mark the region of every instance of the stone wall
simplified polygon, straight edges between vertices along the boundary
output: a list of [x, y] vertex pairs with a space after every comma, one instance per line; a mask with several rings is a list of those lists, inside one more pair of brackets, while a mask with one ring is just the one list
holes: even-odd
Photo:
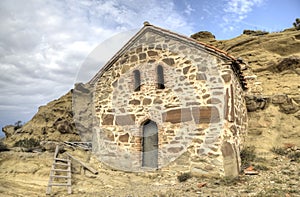
[[[191, 171], [196, 174], [233, 174], [225, 170], [235, 164], [237, 171], [239, 164], [239, 151], [240, 135], [245, 134], [246, 124], [246, 110], [244, 102], [242, 89], [230, 67], [230, 62], [209, 51], [202, 47], [192, 45], [179, 39], [160, 35], [149, 31], [140, 36], [137, 41], [132, 44], [102, 75], [95, 86], [94, 93], [94, 113], [93, 150], [102, 161], [117, 169], [132, 171], [145, 170], [142, 165], [142, 124], [149, 119], [157, 123], [158, 129], [158, 167], [166, 170]], [[162, 66], [164, 71], [164, 89], [159, 89], [157, 83], [157, 65]], [[141, 82], [140, 90], [135, 92], [135, 78], [133, 72], [139, 69]], [[232, 157], [234, 162], [227, 160]]]
[[85, 142], [93, 140], [92, 139], [92, 135], [93, 121], [92, 112], [93, 108], [92, 105], [93, 87], [92, 87], [87, 83], [88, 84], [77, 83], [79, 84], [75, 84], [75, 86], [73, 90], [72, 101], [72, 105], [73, 117], [76, 127], [77, 132], [80, 136], [81, 137], [81, 141]]

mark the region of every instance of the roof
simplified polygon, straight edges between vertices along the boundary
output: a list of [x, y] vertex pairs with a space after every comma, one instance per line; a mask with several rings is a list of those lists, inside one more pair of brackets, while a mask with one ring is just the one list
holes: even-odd
[[[132, 46], [134, 42], [147, 32], [153, 32], [157, 34], [160, 34], [167, 35], [175, 39], [186, 42], [195, 46], [196, 46], [200, 47], [217, 55], [227, 60], [235, 62], [239, 62], [238, 61], [237, 59], [226, 52], [203, 42], [198, 41], [192, 38], [176, 33], [159, 27], [152, 25], [147, 22], [144, 22], [144, 26], [122, 47], [101, 69], [98, 72], [88, 83], [92, 85], [94, 85], [101, 76], [106, 71], [124, 54], [126, 50]], [[238, 68], [239, 72], [235, 73], [239, 79], [244, 90], [246, 84], [242, 82], [241, 83], [241, 78], [243, 78], [239, 69]], [[233, 70], [237, 70], [235, 67]]]

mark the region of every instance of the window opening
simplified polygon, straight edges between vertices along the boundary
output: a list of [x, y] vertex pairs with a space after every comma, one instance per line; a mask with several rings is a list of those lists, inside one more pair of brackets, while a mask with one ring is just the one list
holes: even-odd
[[134, 75], [134, 91], [140, 91], [141, 81], [140, 75], [140, 71], [139, 70], [135, 70], [133, 71]]
[[158, 89], [165, 89], [164, 80], [164, 73], [163, 68], [160, 64], [157, 68], [157, 85]]

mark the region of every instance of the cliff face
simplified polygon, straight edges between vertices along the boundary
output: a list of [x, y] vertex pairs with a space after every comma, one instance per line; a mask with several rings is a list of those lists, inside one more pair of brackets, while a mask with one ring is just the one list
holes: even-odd
[[[208, 36], [211, 39], [203, 39], [202, 34], [195, 34], [193, 38], [207, 43], [225, 51], [234, 56], [242, 58], [244, 62], [247, 62], [257, 77], [257, 83], [261, 88], [260, 93], [253, 95], [250, 94], [246, 96], [248, 106], [249, 126], [249, 131], [246, 143], [249, 145], [255, 145], [260, 152], [268, 152], [272, 147], [283, 146], [286, 144], [300, 145], [300, 42], [300, 31], [290, 30], [277, 33], [269, 33], [257, 31], [245, 31], [242, 35], [230, 40], [224, 40], [218, 41], [213, 39], [213, 35]], [[89, 132], [91, 127], [90, 111], [84, 111], [84, 100], [88, 100], [90, 92], [86, 91], [84, 86], [77, 86], [74, 91], [70, 91], [65, 95], [60, 98], [49, 103], [45, 106], [40, 107], [36, 115], [20, 129], [15, 130], [9, 126], [2, 129], [7, 135], [6, 143], [12, 143], [20, 139], [29, 138], [35, 138], [41, 140], [65, 141], [80, 140], [78, 133], [83, 132]], [[81, 124], [76, 124], [80, 131], [76, 130], [72, 107], [72, 100], [73, 92], [76, 92], [84, 95], [81, 100], [74, 104], [76, 108], [75, 115], [75, 120], [80, 120]]]

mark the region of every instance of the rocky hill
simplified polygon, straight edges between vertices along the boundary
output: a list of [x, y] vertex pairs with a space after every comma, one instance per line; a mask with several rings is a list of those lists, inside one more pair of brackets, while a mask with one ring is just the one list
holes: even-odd
[[[247, 62], [257, 77], [256, 85], [261, 88], [256, 94], [247, 94], [246, 99], [248, 107], [249, 126], [248, 133], [244, 146], [243, 159], [249, 161], [251, 156], [251, 162], [244, 162], [245, 165], [253, 165], [260, 174], [252, 177], [242, 176], [235, 180], [198, 178], [194, 177], [183, 183], [178, 182], [176, 175], [163, 173], [157, 174], [133, 174], [113, 171], [106, 167], [101, 165], [88, 153], [75, 151], [71, 154], [76, 154], [99, 170], [100, 176], [80, 176], [80, 173], [75, 174], [76, 181], [73, 183], [78, 186], [74, 192], [74, 196], [81, 194], [87, 196], [102, 194], [116, 196], [132, 195], [151, 196], [197, 196], [201, 195], [218, 196], [244, 196], [249, 195], [256, 196], [297, 196], [300, 192], [299, 188], [300, 154], [300, 32], [293, 29], [288, 29], [282, 32], [272, 33], [257, 31], [245, 30], [241, 36], [228, 40], [216, 40], [210, 32], [198, 32], [191, 37], [219, 48], [234, 56], [242, 59]], [[21, 128], [10, 126], [2, 128], [6, 135], [4, 145], [11, 147], [19, 141], [26, 139], [33, 139], [38, 142], [43, 141], [76, 141], [80, 140], [75, 124], [72, 108], [72, 97], [76, 91], [89, 95], [79, 84], [76, 89], [40, 108], [35, 116]], [[51, 164], [52, 153], [47, 152], [41, 153], [30, 153], [16, 152], [12, 154], [8, 152], [1, 152], [0, 163], [0, 192], [5, 196], [39, 196], [44, 193]], [[67, 193], [62, 190], [55, 194], [61, 196]], [[88, 128], [89, 122], [79, 127]], [[16, 162], [20, 159], [24, 162]], [[0, 150], [7, 150], [5, 147]]]
[[233, 56], [241, 58], [248, 63], [257, 77], [258, 82], [262, 88], [261, 95], [247, 97], [248, 107], [249, 127], [247, 144], [256, 146], [257, 150], [267, 154], [272, 147], [281, 147], [287, 144], [292, 144], [300, 146], [300, 32], [293, 29], [288, 29], [282, 32], [270, 33], [258, 31], [245, 30], [243, 34], [233, 39], [229, 40], [219, 41], [212, 39], [202, 41], [226, 51]]
[[81, 140], [75, 129], [75, 124], [73, 120], [72, 103], [72, 91], [70, 91], [65, 95], [64, 95], [58, 99], [50, 102], [47, 105], [39, 107], [38, 112], [34, 115], [32, 119], [20, 128], [17, 129], [15, 126], [9, 125], [3, 128], [2, 129], [6, 136], [5, 143], [10, 146], [13, 146], [15, 142], [26, 139], [34, 139], [38, 141], [76, 141]]

